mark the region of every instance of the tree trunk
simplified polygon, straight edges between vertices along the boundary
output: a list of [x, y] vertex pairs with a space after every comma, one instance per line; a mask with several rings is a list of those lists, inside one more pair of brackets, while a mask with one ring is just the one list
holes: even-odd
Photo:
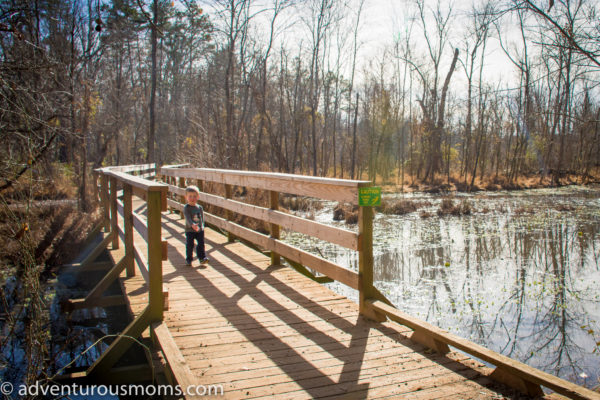
[[158, 13], [158, 0], [153, 0], [153, 18], [151, 30], [151, 88], [149, 110], [149, 129], [147, 145], [147, 163], [153, 163], [156, 161], [155, 156], [155, 109], [156, 95], [157, 73], [157, 35]]

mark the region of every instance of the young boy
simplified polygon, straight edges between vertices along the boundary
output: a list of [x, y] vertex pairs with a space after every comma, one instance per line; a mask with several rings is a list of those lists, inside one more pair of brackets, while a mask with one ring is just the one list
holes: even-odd
[[185, 191], [186, 204], [183, 211], [186, 223], [185, 225], [186, 245], [186, 263], [188, 267], [192, 265], [194, 245], [194, 240], [198, 241], [197, 242], [196, 252], [201, 264], [205, 264], [209, 261], [205, 254], [204, 239], [204, 221], [203, 208], [197, 204], [199, 195], [199, 189], [195, 186], [188, 186]]

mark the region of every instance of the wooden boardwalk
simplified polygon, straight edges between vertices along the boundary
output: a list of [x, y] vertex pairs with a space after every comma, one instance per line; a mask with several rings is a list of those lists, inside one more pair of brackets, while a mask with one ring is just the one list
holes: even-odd
[[[413, 331], [392, 322], [374, 322], [359, 316], [358, 305], [286, 266], [270, 266], [270, 258], [238, 242], [228, 243], [226, 236], [206, 228], [206, 250], [211, 263], [201, 268], [196, 260], [192, 268], [185, 265], [184, 225], [178, 214], [163, 214], [163, 236], [168, 242], [168, 260], [163, 262], [163, 284], [168, 289], [169, 309], [163, 314], [165, 322], [192, 373], [200, 384], [222, 384], [226, 398], [261, 398], [275, 396], [287, 399], [334, 398], [350, 399], [375, 398], [501, 398], [500, 387], [478, 372], [477, 367], [482, 366], [466, 356], [456, 353], [441, 355], [409, 340], [407, 335]], [[126, 279], [124, 272], [120, 280], [132, 313], [138, 316], [148, 303], [147, 284], [140, 275]], [[145, 249], [145, 240], [136, 234], [135, 245]]]
[[[222, 388], [225, 399], [275, 398], [288, 399], [336, 398], [343, 399], [387, 398], [428, 399], [440, 398], [473, 399], [514, 398], [545, 397], [542, 386], [574, 399], [600, 399], [597, 393], [502, 355], [411, 316], [395, 308], [373, 284], [373, 205], [369, 199], [378, 191], [367, 182], [272, 173], [169, 166], [160, 168], [160, 181], [154, 179], [159, 171], [153, 163], [149, 165], [109, 167], [96, 170], [103, 220], [94, 232], [104, 229], [104, 238], [78, 266], [83, 271], [94, 266], [95, 258], [110, 245], [114, 265], [84, 299], [71, 299], [69, 309], [128, 304], [133, 320], [86, 371], [69, 374], [66, 379], [84, 379], [96, 383], [130, 383], [158, 376], [155, 370], [143, 364], [125, 366], [118, 363], [132, 343], [146, 331], [153, 341], [156, 359], [162, 360], [166, 381], [184, 388], [200, 385]], [[201, 203], [221, 210], [222, 217], [205, 212], [205, 220], [218, 231], [206, 228], [206, 248], [210, 264], [185, 266], [184, 224], [178, 213], [166, 210], [182, 210], [186, 185], [197, 184]], [[358, 232], [333, 227], [280, 210], [279, 191], [297, 196], [306, 196], [352, 204], [358, 207]], [[280, 229], [290, 229], [358, 252], [358, 271], [351, 270], [280, 240]], [[338, 281], [358, 291], [358, 305], [317, 282], [329, 279]], [[268, 223], [270, 234], [266, 235], [234, 222], [240, 215]], [[268, 196], [268, 206], [248, 203], [240, 188], [256, 190]], [[122, 285], [123, 296], [102, 295], [117, 278]], [[470, 356], [477, 357], [496, 368], [485, 367]], [[271, 251], [268, 256], [253, 248]], [[320, 273], [318, 278], [306, 266]], [[290, 266], [281, 265], [284, 259]]]

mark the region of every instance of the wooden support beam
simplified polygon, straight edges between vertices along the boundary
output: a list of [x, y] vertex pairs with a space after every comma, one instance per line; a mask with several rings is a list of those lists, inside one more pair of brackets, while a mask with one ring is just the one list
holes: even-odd
[[106, 248], [113, 239], [113, 232], [109, 232], [104, 238], [88, 255], [86, 258], [79, 263], [79, 270], [87, 270], [97, 258]]
[[64, 264], [61, 268], [61, 270], [67, 273], [75, 273], [95, 271], [111, 269], [113, 267], [113, 263], [110, 261], [95, 261], [88, 264], [83, 268], [81, 267], [81, 263]]
[[[276, 211], [279, 207], [279, 193], [275, 191], [269, 191], [270, 199], [270, 210]], [[280, 226], [271, 222], [270, 227], [271, 238], [280, 239]], [[281, 262], [280, 255], [272, 251], [270, 256], [271, 260], [271, 265], [279, 265]]]
[[64, 305], [63, 310], [69, 312], [79, 309], [98, 307], [108, 307], [112, 306], [123, 305], [127, 303], [126, 298], [122, 295], [113, 295], [107, 296], [96, 297], [88, 300], [87, 298], [83, 299], [71, 299]]
[[127, 277], [135, 276], [134, 257], [134, 248], [133, 225], [132, 193], [132, 186], [128, 184], [125, 184], [123, 194], [123, 204], [124, 236], [125, 256], [123, 260], [124, 261]]
[[163, 311], [168, 311], [169, 309], [169, 291], [167, 287], [163, 286], [163, 290], [162, 290], [164, 302], [163, 305]]
[[127, 262], [126, 257], [123, 257], [102, 279], [88, 294], [85, 299], [86, 302], [92, 300], [101, 296], [108, 288], [119, 276], [123, 270], [127, 267]]
[[112, 385], [121, 384], [131, 384], [137, 382], [150, 382], [153, 378], [153, 368], [146, 364], [139, 364], [135, 365], [111, 368], [108, 373], [107, 382]]
[[330, 283], [334, 281], [333, 279], [325, 275], [320, 276], [316, 276], [304, 266], [288, 258], [284, 258], [290, 265], [293, 268], [298, 272], [307, 277], [321, 284], [326, 283]]
[[168, 241], [164, 240], [161, 240], [161, 247], [162, 255], [161, 260], [163, 261], [167, 261], [168, 259]]
[[[204, 192], [204, 181], [200, 179], [198, 179], [194, 182], [196, 182], [196, 185], [199, 189], [200, 193]], [[203, 208], [204, 211], [206, 211], [206, 203], [202, 202], [199, 202]]]
[[162, 191], [161, 194], [161, 211], [167, 211], [167, 197], [168, 191]]
[[101, 233], [104, 226], [104, 221], [100, 221], [88, 234], [88, 235], [83, 243], [82, 242], [81, 248], [86, 248], [95, 240], [97, 236]]
[[385, 315], [377, 312], [366, 302], [367, 299], [375, 297], [375, 292], [373, 284], [373, 209], [372, 207], [360, 206], [359, 211], [358, 223], [359, 227], [359, 312], [366, 317], [376, 321], [386, 321]]
[[119, 238], [117, 233], [118, 227], [118, 221], [117, 198], [117, 179], [111, 175], [109, 185], [110, 183], [110, 210], [111, 222], [112, 244], [112, 249], [119, 249]]
[[[130, 384], [138, 382], [147, 382], [153, 380], [153, 369], [147, 364], [138, 364], [136, 365], [111, 368], [106, 374], [104, 383], [111, 384]], [[75, 383], [82, 384], [98, 384], [88, 376], [86, 371], [75, 372], [59, 375], [52, 378], [53, 381], [62, 384], [70, 384]]]
[[110, 377], [110, 370], [118, 361], [127, 350], [150, 324], [150, 309], [148, 305], [141, 314], [134, 319], [117, 338], [115, 338], [109, 347], [105, 351], [87, 370], [87, 375], [94, 379], [101, 381], [107, 381]]

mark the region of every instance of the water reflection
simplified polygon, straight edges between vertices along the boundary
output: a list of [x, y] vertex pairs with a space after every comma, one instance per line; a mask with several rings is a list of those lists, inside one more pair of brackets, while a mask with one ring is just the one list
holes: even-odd
[[[598, 192], [593, 195], [556, 192], [506, 197], [483, 196], [473, 197], [476, 208], [505, 209], [500, 211], [463, 217], [421, 218], [415, 214], [399, 217], [378, 215], [375, 226], [375, 284], [398, 308], [504, 354], [587, 387], [597, 385], [600, 373], [600, 268], [600, 226]], [[316, 247], [327, 257], [341, 264], [357, 270], [356, 254], [338, 247], [296, 238], [296, 243], [310, 250]], [[334, 289], [356, 300], [356, 295], [341, 285], [332, 283]], [[556, 211], [557, 204], [569, 204], [571, 209]], [[524, 206], [527, 212], [518, 213]]]

